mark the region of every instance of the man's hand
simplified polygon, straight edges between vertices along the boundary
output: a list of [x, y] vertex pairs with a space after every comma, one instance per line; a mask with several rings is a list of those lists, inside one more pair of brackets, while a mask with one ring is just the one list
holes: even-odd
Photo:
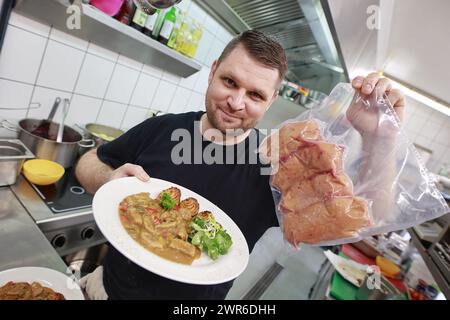
[[[368, 96], [375, 92], [376, 97], [381, 97], [385, 94], [393, 107], [400, 120], [403, 121], [405, 105], [405, 98], [403, 94], [400, 90], [392, 88], [392, 84], [388, 79], [380, 77], [379, 73], [370, 73], [367, 77], [359, 76], [355, 77], [352, 82], [352, 85], [355, 90], [364, 96]], [[360, 100], [354, 102], [349, 108], [347, 112], [347, 118], [358, 131], [365, 134], [373, 134], [378, 129], [379, 122], [377, 110], [366, 108], [368, 107]]]
[[147, 182], [150, 178], [150, 177], [141, 166], [128, 163], [127, 163], [119, 167], [113, 171], [111, 173], [109, 177], [109, 181], [120, 178], [125, 177], [133, 176], [137, 177], [140, 181]]

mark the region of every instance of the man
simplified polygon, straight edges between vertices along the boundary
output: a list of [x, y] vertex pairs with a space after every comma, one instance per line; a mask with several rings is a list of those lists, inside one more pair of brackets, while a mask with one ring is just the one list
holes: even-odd
[[[242, 230], [251, 251], [255, 243], [269, 227], [278, 225], [269, 182], [269, 176], [260, 174], [263, 166], [259, 160], [255, 163], [247, 160], [256, 151], [249, 141], [260, 138], [255, 126], [277, 97], [279, 85], [286, 71], [286, 58], [283, 48], [276, 40], [257, 31], [247, 31], [233, 39], [226, 47], [217, 61], [213, 63], [209, 77], [209, 84], [205, 98], [206, 112], [191, 112], [175, 115], [166, 115], [149, 119], [138, 125], [119, 138], [88, 153], [81, 158], [76, 169], [77, 178], [87, 190], [93, 193], [106, 182], [125, 176], [135, 176], [144, 181], [152, 177], [164, 179], [186, 187], [208, 199], [226, 212]], [[82, 281], [91, 298], [130, 299], [224, 299], [233, 282], [210, 286], [186, 284], [166, 279], [143, 269], [125, 258], [112, 246], [108, 253], [104, 269], [100, 268]], [[359, 77], [354, 80], [353, 87], [365, 94], [370, 94], [376, 87], [386, 93], [401, 116], [404, 103], [403, 95], [392, 89], [388, 81], [372, 74], [365, 78]], [[194, 153], [187, 156], [188, 161], [174, 163], [173, 151], [178, 142], [172, 140], [172, 133], [179, 129], [187, 130], [194, 139], [189, 143]], [[197, 156], [212, 146], [226, 155], [232, 154], [232, 160], [215, 163], [199, 161]], [[195, 151], [195, 135], [200, 137], [200, 151]], [[364, 118], [358, 117], [364, 124]]]

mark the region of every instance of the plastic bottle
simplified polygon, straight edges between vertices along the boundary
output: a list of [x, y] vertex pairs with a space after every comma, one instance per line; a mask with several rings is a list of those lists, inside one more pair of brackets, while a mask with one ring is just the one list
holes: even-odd
[[162, 43], [167, 45], [169, 39], [174, 28], [176, 21], [176, 9], [177, 8], [173, 7], [165, 14], [161, 30], [159, 34], [158, 40]]

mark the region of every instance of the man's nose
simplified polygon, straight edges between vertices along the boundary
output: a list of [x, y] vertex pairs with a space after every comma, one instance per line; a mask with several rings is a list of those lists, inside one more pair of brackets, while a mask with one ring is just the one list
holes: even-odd
[[244, 102], [245, 94], [245, 90], [237, 90], [234, 92], [228, 98], [228, 103], [231, 109], [236, 110], [240, 110], [245, 108], [245, 100]]

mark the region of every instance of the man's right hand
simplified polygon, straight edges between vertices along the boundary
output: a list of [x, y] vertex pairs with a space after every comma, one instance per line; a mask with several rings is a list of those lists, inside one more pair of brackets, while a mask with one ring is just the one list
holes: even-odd
[[119, 167], [111, 172], [109, 179], [109, 181], [120, 178], [125, 177], [135, 176], [136, 177], [140, 180], [144, 182], [147, 182], [150, 178], [150, 177], [141, 166], [132, 164], [131, 163], [127, 163]]

